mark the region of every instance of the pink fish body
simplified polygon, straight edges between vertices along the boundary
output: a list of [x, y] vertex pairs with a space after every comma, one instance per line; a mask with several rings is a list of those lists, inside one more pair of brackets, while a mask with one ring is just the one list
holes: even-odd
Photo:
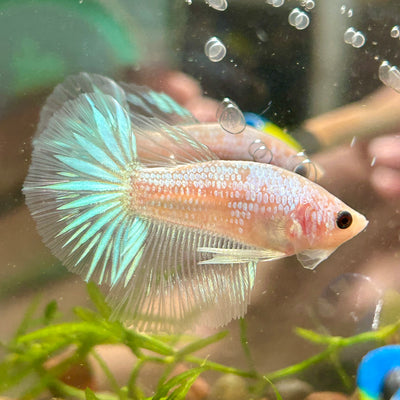
[[306, 268], [314, 268], [340, 245], [362, 231], [368, 223], [364, 217], [316, 184], [300, 175], [272, 165], [247, 161], [222, 161], [205, 145], [197, 141], [181, 127], [168, 124], [165, 120], [133, 113], [118, 85], [110, 84], [106, 90], [98, 88], [105, 78], [88, 82], [81, 76], [78, 80], [82, 93], [72, 93], [78, 86], [60, 85], [50, 97], [41, 117], [38, 133], [33, 142], [32, 163], [24, 185], [26, 200], [44, 241], [56, 256], [72, 271], [109, 287], [108, 300], [114, 309], [114, 317], [129, 321], [144, 329], [183, 329], [195, 321], [214, 326], [222, 325], [245, 314], [253, 285], [258, 262], [277, 259], [294, 254]]

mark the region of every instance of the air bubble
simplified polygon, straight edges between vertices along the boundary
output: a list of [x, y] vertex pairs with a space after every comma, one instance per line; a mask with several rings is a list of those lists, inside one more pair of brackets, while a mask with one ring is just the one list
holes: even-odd
[[224, 11], [227, 9], [228, 5], [227, 1], [225, 0], [205, 0], [206, 4], [207, 4], [212, 8], [219, 11]]
[[284, 6], [285, 0], [267, 0], [267, 4], [272, 5], [274, 7], [281, 7], [283, 4]]
[[302, 151], [290, 157], [287, 161], [287, 169], [292, 171], [313, 181], [316, 181], [318, 177], [317, 174], [317, 169], [314, 163], [308, 158], [306, 154]]
[[253, 159], [256, 162], [269, 164], [272, 161], [273, 155], [271, 151], [260, 139], [255, 139], [250, 145], [248, 151], [250, 155]]
[[391, 86], [389, 84], [389, 73], [391, 66], [389, 62], [387, 61], [383, 61], [380, 66], [378, 72], [379, 79], [387, 86]]
[[342, 5], [340, 9], [340, 12], [343, 16], [345, 14], [346, 10], [346, 6], [344, 5]]
[[[334, 280], [325, 288], [318, 300], [316, 306], [316, 310], [324, 325], [334, 335], [348, 335], [361, 330], [375, 330], [379, 328], [379, 323], [383, 302], [382, 297], [383, 293], [370, 277], [356, 273], [345, 273]], [[338, 325], [338, 317], [342, 323]]]
[[399, 38], [400, 36], [400, 27], [397, 25], [396, 25], [391, 29], [390, 36], [393, 38]]
[[356, 48], [360, 48], [365, 44], [366, 40], [364, 34], [361, 32], [359, 31], [355, 33], [352, 40], [352, 46]]
[[356, 33], [355, 29], [352, 27], [351, 27], [347, 29], [344, 34], [344, 40], [346, 44], [351, 44], [355, 33]]
[[227, 98], [225, 98], [221, 103], [217, 110], [217, 118], [220, 125], [223, 129], [229, 133], [233, 134], [237, 134], [241, 133], [245, 129], [246, 125], [245, 117], [239, 108], [234, 102]]
[[389, 62], [387, 61], [383, 61], [379, 68], [378, 75], [379, 73], [379, 78], [385, 85], [390, 87], [397, 91], [398, 92], [400, 92], [400, 73], [399, 69], [395, 66], [391, 66]]
[[365, 43], [366, 41], [365, 37], [363, 33], [359, 31], [356, 31], [352, 26], [345, 31], [344, 36], [344, 40], [346, 44], [351, 44], [353, 47], [358, 48], [362, 47]]
[[308, 0], [305, 2], [305, 6], [304, 6], [308, 11], [313, 9], [315, 6], [315, 2], [312, 0]]
[[308, 27], [310, 22], [309, 16], [304, 12], [297, 8], [294, 8], [290, 13], [288, 17], [288, 21], [290, 25], [295, 27], [299, 30], [302, 30]]
[[296, 21], [296, 17], [302, 12], [298, 9], [300, 8], [294, 8], [290, 13], [288, 19], [288, 21], [291, 26], [295, 26]]
[[218, 62], [222, 60], [225, 56], [226, 54], [226, 48], [224, 44], [216, 37], [211, 37], [206, 43], [204, 49], [206, 55], [209, 59], [210, 61], [214, 62]]
[[350, 18], [353, 16], [353, 11], [354, 10], [350, 9], [347, 11], [347, 17]]
[[188, 5], [192, 5], [192, 0], [185, 0], [185, 1]]

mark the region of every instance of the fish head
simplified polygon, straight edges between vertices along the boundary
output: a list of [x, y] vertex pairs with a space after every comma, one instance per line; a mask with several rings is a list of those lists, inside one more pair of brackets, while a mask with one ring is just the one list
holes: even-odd
[[324, 260], [343, 243], [349, 240], [364, 230], [368, 223], [367, 219], [360, 213], [350, 207], [335, 197], [326, 192], [327, 196], [323, 196], [315, 201], [309, 203], [301, 204], [292, 215], [292, 219], [289, 231], [294, 249], [298, 259], [305, 268], [314, 269], [318, 264]]

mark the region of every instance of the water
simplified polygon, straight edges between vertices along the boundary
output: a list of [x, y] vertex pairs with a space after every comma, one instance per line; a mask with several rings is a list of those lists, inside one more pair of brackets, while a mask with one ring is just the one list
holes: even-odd
[[222, 60], [223, 60], [226, 55], [226, 48], [224, 44], [216, 37], [211, 37], [206, 43], [204, 47], [204, 51], [209, 60], [213, 62], [218, 62]]

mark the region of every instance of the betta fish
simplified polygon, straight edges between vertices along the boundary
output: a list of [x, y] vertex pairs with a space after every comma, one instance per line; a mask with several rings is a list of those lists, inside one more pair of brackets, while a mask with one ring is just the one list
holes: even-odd
[[[275, 260], [295, 254], [304, 267], [313, 269], [339, 246], [362, 231], [368, 223], [364, 217], [311, 180], [275, 165], [239, 160], [222, 160], [208, 147], [186, 131], [184, 124], [173, 125], [165, 116], [177, 104], [165, 95], [126, 86], [96, 75], [81, 74], [58, 86], [48, 100], [42, 112], [38, 130], [33, 142], [32, 162], [23, 189], [27, 204], [45, 243], [69, 270], [109, 288], [107, 299], [113, 309], [113, 317], [133, 323], [140, 329], [161, 330], [182, 329], [195, 321], [210, 326], [220, 326], [245, 314], [254, 283], [257, 264], [262, 261]], [[174, 115], [186, 118], [180, 107]], [[142, 102], [140, 114], [136, 105]]]

